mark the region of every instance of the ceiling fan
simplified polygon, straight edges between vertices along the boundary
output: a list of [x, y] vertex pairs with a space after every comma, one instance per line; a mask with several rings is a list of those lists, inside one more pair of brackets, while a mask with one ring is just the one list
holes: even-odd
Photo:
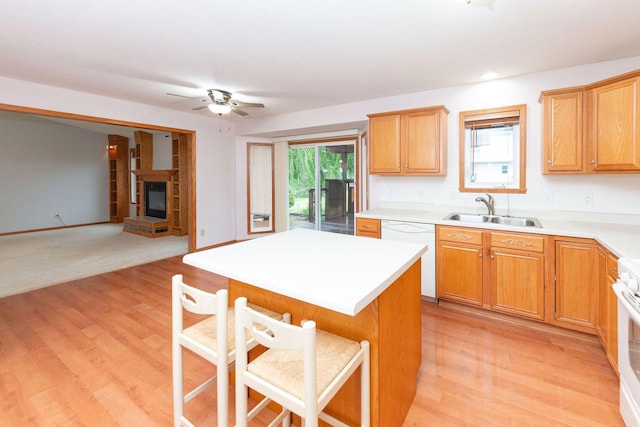
[[208, 104], [200, 107], [193, 108], [193, 110], [201, 110], [207, 108], [212, 112], [219, 115], [227, 114], [232, 111], [242, 116], [247, 116], [248, 113], [239, 108], [264, 108], [264, 104], [260, 103], [250, 103], [238, 101], [232, 98], [232, 94], [230, 92], [218, 89], [208, 89], [207, 92], [209, 99], [196, 98], [187, 96], [170, 93], [166, 93], [168, 95], [200, 100]]

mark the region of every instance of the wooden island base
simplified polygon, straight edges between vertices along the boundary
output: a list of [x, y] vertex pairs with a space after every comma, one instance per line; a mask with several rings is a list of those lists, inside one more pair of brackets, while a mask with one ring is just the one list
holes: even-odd
[[[299, 324], [304, 318], [316, 321], [318, 328], [358, 341], [365, 339], [371, 343], [371, 426], [401, 426], [407, 414], [416, 393], [417, 374], [421, 363], [421, 332], [420, 259], [373, 301], [355, 316], [350, 316], [256, 287], [233, 279], [229, 280], [229, 302], [241, 296], [247, 297], [250, 302], [278, 312], [291, 312], [293, 324]], [[351, 425], [360, 425], [360, 372], [357, 372], [336, 396], [327, 408], [327, 412], [344, 420]], [[304, 280], [299, 284], [304, 287]]]

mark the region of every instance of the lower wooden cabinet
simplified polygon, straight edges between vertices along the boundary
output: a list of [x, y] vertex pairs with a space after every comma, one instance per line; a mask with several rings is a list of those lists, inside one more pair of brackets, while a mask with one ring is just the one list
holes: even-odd
[[458, 227], [440, 226], [437, 235], [437, 292], [438, 298], [480, 306], [493, 310], [539, 320], [544, 320], [545, 276], [544, 237], [522, 233], [494, 232]]
[[376, 219], [368, 218], [364, 218], [356, 217], [356, 235], [364, 237], [377, 238], [377, 239], [381, 238], [381, 224], [380, 220]]
[[491, 236], [490, 259], [490, 301], [492, 310], [543, 321], [545, 317], [545, 265], [544, 240], [543, 236], [508, 233], [499, 233], [493, 232]]
[[437, 226], [436, 231], [436, 292], [439, 299], [456, 302], [543, 322], [561, 327], [597, 335], [613, 369], [617, 374], [617, 298], [612, 288], [613, 283], [617, 280], [617, 258], [592, 239], [574, 238], [540, 234], [494, 231], [469, 227]]
[[483, 306], [483, 231], [453, 227], [446, 227], [442, 226], [437, 228], [436, 263], [436, 284], [438, 298], [479, 306]]
[[599, 277], [599, 245], [593, 241], [577, 240], [555, 240], [555, 308], [553, 323], [573, 329], [595, 334], [597, 320]]
[[617, 314], [618, 300], [612, 286], [618, 278], [617, 258], [612, 253], [607, 253], [606, 273], [604, 279], [605, 286], [600, 288], [602, 292], [598, 297], [605, 300], [606, 313], [605, 340], [603, 344], [609, 361], [617, 375], [618, 373], [618, 318]]

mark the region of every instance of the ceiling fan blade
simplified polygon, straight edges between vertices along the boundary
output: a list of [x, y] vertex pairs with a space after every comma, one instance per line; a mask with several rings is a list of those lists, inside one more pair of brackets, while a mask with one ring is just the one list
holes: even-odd
[[244, 111], [234, 107], [232, 107], [232, 111], [235, 113], [240, 115], [241, 116], [247, 116], [248, 114], [248, 113]]
[[258, 108], [264, 108], [264, 104], [260, 103], [249, 103], [232, 100], [231, 99], [231, 103], [235, 106], [239, 107]]
[[208, 105], [204, 105], [204, 106], [193, 108], [191, 109], [194, 110], [200, 110], [207, 109], [208, 107]]
[[190, 99], [194, 99], [203, 100], [202, 97], [195, 97], [182, 95], [178, 94], [170, 93], [166, 93], [166, 95], [178, 97]]

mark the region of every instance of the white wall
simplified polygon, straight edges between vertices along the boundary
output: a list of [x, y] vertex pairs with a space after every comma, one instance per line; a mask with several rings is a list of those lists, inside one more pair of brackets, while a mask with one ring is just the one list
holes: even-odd
[[538, 100], [540, 91], [586, 84], [640, 68], [640, 56], [628, 59], [581, 66], [526, 75], [515, 78], [440, 89], [315, 110], [283, 115], [270, 120], [258, 119], [244, 121], [237, 126], [238, 133], [251, 134], [284, 134], [290, 129], [296, 129], [302, 134], [304, 126], [310, 128], [329, 123], [344, 123], [346, 128], [358, 122], [366, 126], [366, 114], [443, 104], [450, 110], [448, 124], [448, 174], [444, 177], [391, 177], [371, 176], [370, 187], [371, 207], [407, 206], [407, 204], [443, 206], [482, 211], [483, 207], [473, 201], [478, 194], [458, 192], [458, 121], [459, 112], [463, 111], [519, 104], [527, 104], [527, 193], [522, 195], [496, 196], [497, 213], [505, 213], [508, 202], [512, 214], [534, 210], [562, 210], [630, 214], [640, 214], [640, 175], [586, 175], [550, 176], [541, 174], [541, 108]]
[[[108, 141], [106, 135], [33, 118], [17, 113], [11, 117], [0, 117], [0, 168], [4, 180], [0, 187], [0, 199], [2, 207], [0, 233], [47, 228], [107, 221], [109, 220], [108, 192]], [[56, 219], [55, 214], [60, 215], [60, 220]]]
[[[201, 115], [159, 108], [137, 103], [12, 79], [0, 77], [0, 104], [6, 104], [125, 121], [133, 123], [146, 124], [196, 131], [196, 195], [197, 201], [196, 212], [197, 220], [196, 247], [204, 247], [235, 239], [235, 181], [235, 154], [233, 122], [220, 124], [219, 119], [205, 113]], [[19, 186], [19, 181], [11, 184]]]

